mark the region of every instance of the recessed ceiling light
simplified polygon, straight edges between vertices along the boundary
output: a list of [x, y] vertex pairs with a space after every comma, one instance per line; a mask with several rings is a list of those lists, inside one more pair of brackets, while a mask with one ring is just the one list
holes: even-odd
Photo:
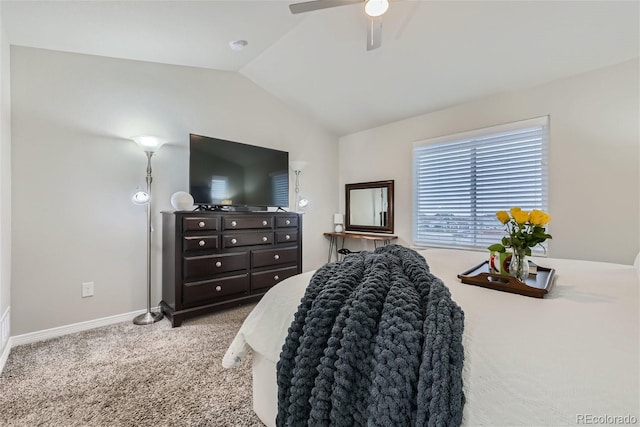
[[246, 40], [237, 40], [235, 41], [231, 41], [229, 44], [230, 48], [235, 51], [240, 51], [249, 44], [248, 43]]

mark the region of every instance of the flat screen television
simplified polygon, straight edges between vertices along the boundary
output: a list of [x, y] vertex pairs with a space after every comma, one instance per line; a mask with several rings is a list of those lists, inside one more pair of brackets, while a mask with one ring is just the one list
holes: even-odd
[[205, 136], [190, 134], [189, 187], [195, 204], [202, 208], [213, 209], [220, 209], [232, 207], [239, 207], [263, 210], [269, 207], [284, 207], [289, 205], [289, 169], [288, 152]]

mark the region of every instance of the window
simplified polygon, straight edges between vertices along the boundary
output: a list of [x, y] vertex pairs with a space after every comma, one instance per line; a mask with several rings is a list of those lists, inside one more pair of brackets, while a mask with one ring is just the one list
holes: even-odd
[[[414, 147], [413, 155], [414, 193], [413, 237], [415, 245], [480, 249], [485, 249], [491, 244], [500, 242], [505, 233], [504, 226], [496, 219], [495, 212], [517, 206], [524, 210], [539, 209], [547, 211], [548, 196], [547, 167], [548, 143], [548, 117], [544, 117], [418, 142]], [[534, 253], [544, 252], [539, 248], [531, 248]]]

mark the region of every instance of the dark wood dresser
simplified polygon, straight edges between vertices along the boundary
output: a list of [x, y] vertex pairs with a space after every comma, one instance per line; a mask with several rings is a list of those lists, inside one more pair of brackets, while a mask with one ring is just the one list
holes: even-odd
[[302, 216], [296, 213], [284, 212], [226, 212], [204, 211], [179, 211], [175, 212], [162, 212], [163, 225], [162, 300], [160, 304], [163, 312], [171, 321], [173, 327], [180, 326], [185, 318], [199, 315], [259, 300], [267, 290], [279, 282], [302, 271]]

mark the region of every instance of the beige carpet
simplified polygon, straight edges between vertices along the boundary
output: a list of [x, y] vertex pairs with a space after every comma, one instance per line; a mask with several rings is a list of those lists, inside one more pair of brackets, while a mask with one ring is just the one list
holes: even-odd
[[127, 322], [13, 348], [0, 378], [0, 425], [15, 426], [254, 426], [263, 426], [251, 409], [251, 376], [249, 359], [240, 368], [224, 369], [221, 365], [221, 357], [253, 305], [184, 321], [180, 328], [172, 328], [166, 319], [153, 325], [137, 326]]

